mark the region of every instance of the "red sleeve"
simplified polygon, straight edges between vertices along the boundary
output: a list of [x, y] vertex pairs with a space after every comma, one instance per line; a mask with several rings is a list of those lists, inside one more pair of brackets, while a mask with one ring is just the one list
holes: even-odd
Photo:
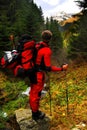
[[62, 71], [62, 68], [57, 67], [55, 66], [51, 66], [51, 58], [52, 52], [49, 48], [49, 50], [47, 50], [47, 54], [45, 55], [44, 56], [44, 62], [46, 67], [50, 67], [50, 71], [54, 71], [52, 72], [58, 71]]
[[55, 71], [53, 72], [58, 71], [62, 71], [62, 68], [60, 68], [55, 66], [51, 66], [51, 71]]

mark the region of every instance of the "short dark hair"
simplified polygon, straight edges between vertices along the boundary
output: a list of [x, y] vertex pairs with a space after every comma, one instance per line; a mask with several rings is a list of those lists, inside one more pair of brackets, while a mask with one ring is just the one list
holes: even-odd
[[19, 43], [20, 42], [24, 43], [29, 41], [32, 40], [32, 36], [31, 36], [27, 34], [23, 34], [19, 39]]
[[49, 30], [46, 30], [42, 32], [42, 40], [47, 43], [51, 40], [52, 34], [53, 33]]

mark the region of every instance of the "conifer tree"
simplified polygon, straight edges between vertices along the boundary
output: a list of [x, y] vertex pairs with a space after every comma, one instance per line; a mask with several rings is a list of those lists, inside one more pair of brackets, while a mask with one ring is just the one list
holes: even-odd
[[77, 35], [72, 35], [71, 38], [72, 39], [69, 46], [69, 53], [70, 57], [71, 57], [75, 58], [79, 56], [85, 59], [87, 59], [87, 42], [86, 38], [87, 34], [87, 28], [86, 24], [87, 18], [87, 9], [86, 11], [87, 5], [87, 1], [83, 0], [82, 1], [78, 1], [78, 5], [82, 8], [82, 13], [81, 11], [82, 15], [81, 14], [80, 18], [76, 24], [78, 25], [75, 30]]
[[25, 33], [27, 33], [31, 35], [35, 38], [39, 40], [40, 38], [40, 33], [43, 28], [44, 24], [44, 19], [41, 7], [37, 7], [37, 5], [32, 1], [34, 0], [0, 0], [0, 46], [4, 49], [2, 50], [6, 50], [6, 46], [10, 46], [8, 47], [9, 49], [11, 45], [10, 44], [9, 37], [12, 33], [13, 34], [15, 38], [15, 36], [19, 36]]
[[54, 52], [58, 51], [59, 49], [63, 47], [63, 43], [62, 39], [63, 41], [61, 34], [59, 30], [59, 26], [58, 22], [51, 17], [49, 20], [47, 17], [45, 27], [46, 29], [50, 29], [52, 31], [53, 35], [52, 39], [50, 43], [51, 47], [52, 48]]

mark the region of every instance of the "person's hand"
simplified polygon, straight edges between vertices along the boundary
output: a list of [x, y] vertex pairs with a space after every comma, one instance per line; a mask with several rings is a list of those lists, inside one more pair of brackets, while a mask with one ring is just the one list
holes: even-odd
[[68, 64], [64, 64], [63, 66], [62, 64], [62, 68], [65, 72], [68, 68]]

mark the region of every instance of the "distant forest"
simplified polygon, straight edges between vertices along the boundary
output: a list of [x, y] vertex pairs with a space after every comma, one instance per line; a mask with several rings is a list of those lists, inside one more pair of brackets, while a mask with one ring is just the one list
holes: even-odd
[[[41, 32], [45, 29], [49, 29], [52, 31], [53, 35], [52, 41], [51, 41], [50, 45], [54, 52], [56, 52], [60, 49], [64, 48], [65, 47], [67, 48], [68, 56], [68, 57], [72, 58], [81, 57], [85, 59], [87, 59], [87, 2], [86, 0], [76, 1], [78, 3], [76, 3], [82, 10], [80, 14], [76, 14], [79, 18], [79, 20], [75, 22], [72, 23], [68, 28], [63, 31], [60, 31], [61, 26], [60, 25], [57, 21], [52, 18], [52, 17], [44, 19], [42, 8], [37, 6], [34, 2], [33, 0], [0, 0], [0, 54], [2, 54], [2, 51], [7, 50], [11, 50], [13, 46], [14, 43], [17, 44], [18, 40], [19, 37], [23, 34], [27, 33], [32, 36], [33, 39], [37, 42], [41, 40]], [[13, 38], [11, 41], [11, 36], [13, 36]]]

